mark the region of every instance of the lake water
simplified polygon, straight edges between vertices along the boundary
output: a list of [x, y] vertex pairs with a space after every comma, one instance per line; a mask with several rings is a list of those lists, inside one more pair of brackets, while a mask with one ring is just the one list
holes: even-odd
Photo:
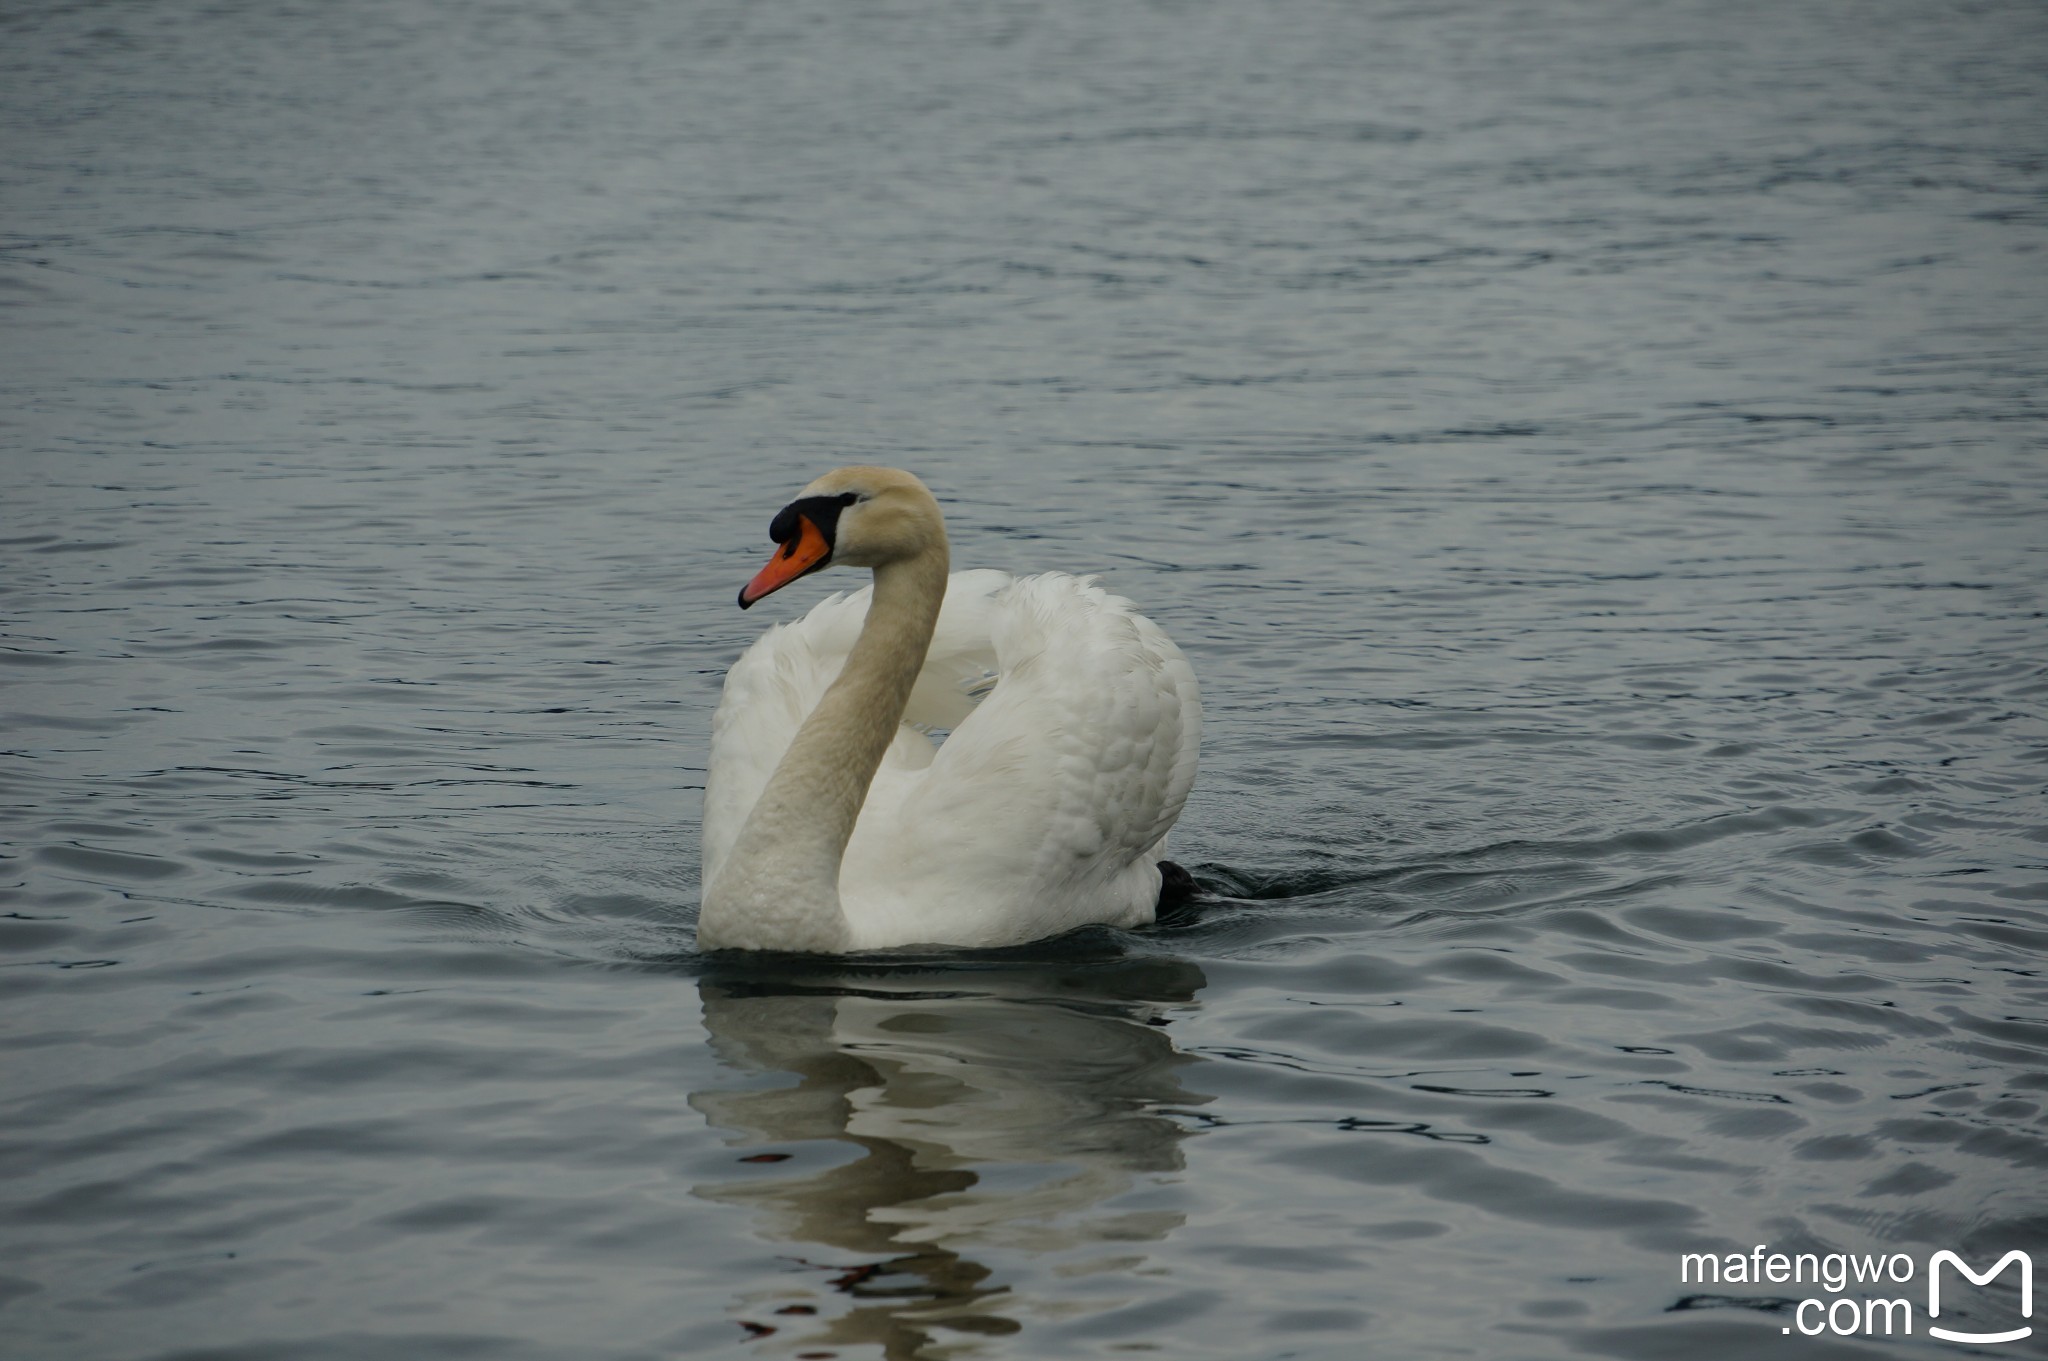
[[[2012, 3], [992, 3], [347, 3], [24, 5], [0, 13], [0, 666], [5, 1092], [0, 1109], [0, 1327], [22, 1361], [1084, 1357], [1852, 1357], [1930, 1348], [1923, 1309], [1911, 1340], [1799, 1334], [1809, 1285], [1682, 1282], [1681, 1253], [2048, 1254], [2048, 475], [2048, 8]], [[808, 581], [742, 616], [732, 596], [766, 556], [768, 518], [818, 471], [854, 460], [912, 467], [942, 496], [959, 565], [1099, 572], [1181, 642], [1206, 689], [1204, 768], [1172, 850], [1216, 895], [1195, 914], [998, 956], [731, 965], [693, 953], [699, 785], [721, 673], [752, 637], [829, 589]], [[2014, 1274], [1951, 1288], [1939, 1322], [1979, 1333], [2025, 1325]]]

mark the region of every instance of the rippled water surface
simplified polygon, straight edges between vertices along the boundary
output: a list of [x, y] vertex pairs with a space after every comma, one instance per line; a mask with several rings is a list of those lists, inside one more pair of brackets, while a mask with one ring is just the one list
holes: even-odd
[[[355, 1358], [1856, 1356], [1940, 1346], [1786, 1333], [1809, 1286], [1682, 1284], [1680, 1252], [2048, 1253], [2048, 810], [2048, 459], [2048, 13], [2035, 3], [979, 4], [345, 4], [23, 4], [0, 13], [0, 579], [6, 1100], [0, 1111], [0, 1329], [24, 1361], [332, 1361]], [[1003, 955], [733, 964], [693, 953], [699, 785], [720, 675], [757, 630], [825, 593], [808, 581], [745, 616], [731, 607], [777, 509], [818, 470], [855, 460], [913, 467], [941, 494], [960, 565], [1100, 572], [1179, 639], [1206, 687], [1205, 764], [1173, 849], [1215, 894], [1197, 913]], [[1942, 1322], [1981, 1331], [2024, 1324], [2014, 1274], [1951, 1292]]]

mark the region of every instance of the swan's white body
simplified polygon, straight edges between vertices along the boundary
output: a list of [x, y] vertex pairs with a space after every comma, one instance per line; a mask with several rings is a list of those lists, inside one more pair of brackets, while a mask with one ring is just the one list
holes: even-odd
[[[1026, 942], [1094, 922], [1130, 927], [1152, 921], [1162, 882], [1157, 863], [1195, 777], [1201, 706], [1192, 668], [1163, 631], [1122, 599], [1062, 572], [1026, 577], [980, 569], [946, 576], [936, 627], [837, 864], [836, 898], [843, 925], [819, 923], [832, 908], [809, 880], [832, 874], [827, 852], [799, 835], [768, 836], [747, 826], [795, 738], [841, 672], [869, 620], [875, 587], [829, 598], [795, 622], [769, 630], [731, 668], [714, 721], [703, 827], [704, 908], [698, 935], [702, 946], [861, 951], [924, 943], [987, 947]], [[799, 827], [796, 810], [769, 810], [786, 827]], [[937, 571], [946, 563], [941, 530]], [[951, 730], [941, 745], [930, 731]]]

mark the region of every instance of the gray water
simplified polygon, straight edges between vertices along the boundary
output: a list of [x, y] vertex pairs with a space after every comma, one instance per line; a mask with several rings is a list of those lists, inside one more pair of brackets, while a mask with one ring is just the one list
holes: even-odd
[[[214, 5], [169, 2], [0, 9], [0, 573], [5, 1099], [0, 1108], [0, 1335], [32, 1361], [337, 1361], [341, 1358], [1723, 1357], [2048, 1354], [2042, 1336], [1996, 1347], [1798, 1332], [1803, 1285], [1684, 1283], [1681, 1252], [2048, 1254], [2047, 811], [2048, 9], [2012, 3], [979, 3]], [[826, 593], [808, 581], [743, 616], [731, 599], [767, 552], [767, 519], [819, 470], [857, 460], [915, 468], [943, 498], [959, 565], [1099, 572], [1178, 639], [1206, 688], [1204, 768], [1173, 848], [1214, 896], [1153, 930], [1089, 934], [1007, 955], [731, 964], [693, 953], [699, 785], [721, 672], [758, 630]], [[1952, 1279], [1940, 1322], [1976, 1332], [2024, 1325], [2011, 1271], [1986, 1288]]]

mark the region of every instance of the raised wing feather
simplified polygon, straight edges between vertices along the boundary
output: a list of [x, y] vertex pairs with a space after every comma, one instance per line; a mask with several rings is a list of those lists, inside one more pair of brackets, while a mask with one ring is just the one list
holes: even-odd
[[[985, 570], [953, 574], [932, 644], [895, 738], [874, 778], [840, 871], [840, 894], [856, 949], [951, 939], [1026, 941], [1095, 921], [1134, 926], [1150, 920], [1160, 884], [1155, 864], [1192, 784], [1199, 745], [1200, 705], [1193, 671], [1172, 641], [1125, 600], [1063, 572], [1020, 578]], [[865, 621], [871, 591], [830, 596], [799, 620], [767, 631], [731, 668], [714, 722], [703, 826], [704, 883], [710, 884], [796, 731], [838, 674]], [[952, 730], [936, 751], [926, 730]]]
[[1199, 742], [1200, 706], [1192, 669], [1164, 633], [1125, 601], [1078, 577], [1050, 573], [1016, 580], [987, 597], [985, 621], [998, 679], [989, 695], [954, 731], [925, 771], [904, 782], [894, 808], [878, 788], [841, 869], [841, 895], [857, 933], [872, 928], [876, 941], [937, 939], [978, 918], [980, 938], [998, 937], [1013, 922], [1020, 941], [1096, 920], [1128, 925], [1150, 920], [1160, 881], [1154, 863], [1192, 785]]

